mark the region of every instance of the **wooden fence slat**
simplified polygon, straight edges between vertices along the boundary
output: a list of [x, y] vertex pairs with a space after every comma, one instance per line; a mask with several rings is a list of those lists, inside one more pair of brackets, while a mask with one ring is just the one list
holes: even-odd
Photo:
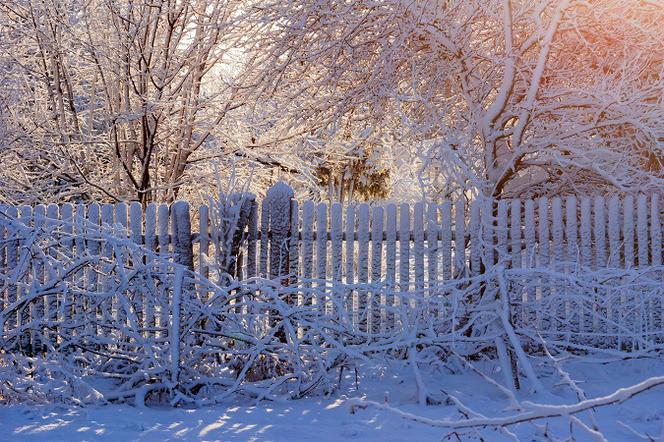
[[[561, 198], [554, 198], [552, 201], [552, 222], [551, 226], [552, 240], [552, 247], [553, 269], [557, 272], [563, 273], [565, 270], [565, 258], [564, 237], [565, 225]], [[555, 321], [559, 318], [567, 322], [568, 316], [566, 306], [565, 288], [563, 283], [556, 281], [554, 285], [556, 300], [554, 304], [553, 330], [558, 330], [566, 327]]]
[[[101, 241], [95, 238], [98, 238], [101, 219], [101, 210], [99, 204], [93, 203], [88, 206], [87, 215], [87, 223], [85, 227], [87, 234], [87, 242], [86, 246], [90, 255], [97, 257], [101, 255]], [[86, 274], [87, 286], [90, 293], [94, 293], [98, 292], [98, 274], [93, 267], [88, 267]], [[90, 303], [87, 307], [87, 311], [90, 316], [94, 317], [96, 323], [100, 318], [100, 305], [97, 297], [89, 298]], [[94, 324], [86, 324], [86, 333], [99, 334], [103, 331]]]
[[[662, 220], [660, 216], [660, 201], [658, 193], [651, 196], [650, 217], [651, 257], [653, 266], [662, 266]], [[664, 327], [664, 296], [661, 301], [657, 303], [653, 311], [654, 316], [653, 321], [653, 327]]]
[[[41, 234], [45, 226], [46, 210], [46, 206], [39, 204], [34, 207], [34, 226]], [[45, 261], [40, 257], [34, 260], [34, 272], [33, 276], [37, 285], [43, 286], [45, 279]], [[38, 298], [34, 303], [32, 307], [30, 317], [34, 320], [44, 321], [45, 317], [45, 298]], [[47, 329], [43, 326], [40, 331], [40, 336], [34, 341], [35, 351], [44, 351], [46, 344], [46, 340], [44, 337], [47, 333]]]
[[[128, 208], [126, 203], [123, 202], [116, 204], [115, 209], [115, 236], [126, 238], [128, 235]], [[126, 326], [127, 324], [127, 312], [123, 307], [118, 296], [114, 296], [114, 310], [117, 322]], [[118, 249], [114, 257], [117, 260], [126, 261], [127, 257], [123, 255], [123, 249]], [[118, 251], [121, 256], [118, 256]]]
[[[545, 269], [549, 267], [550, 263], [550, 238], [549, 215], [549, 203], [547, 198], [541, 198], [538, 203], [538, 239], [537, 264], [540, 268]], [[539, 301], [536, 311], [536, 322], [538, 328], [542, 328], [543, 313], [551, 295], [550, 286], [550, 279], [543, 275], [540, 281]]]
[[[30, 288], [32, 281], [31, 275], [33, 270], [31, 267], [29, 258], [31, 251], [24, 235], [20, 235], [18, 244], [19, 250], [19, 266], [23, 276], [22, 281]], [[20, 327], [27, 324], [32, 320], [31, 314], [34, 307], [34, 301], [21, 307], [18, 317]], [[25, 350], [32, 351], [35, 340], [34, 330], [30, 330], [30, 332], [21, 334], [20, 339], [20, 347]], [[19, 210], [20, 223], [27, 227], [32, 227], [32, 207], [28, 206], [21, 206]], [[29, 294], [24, 286], [18, 285], [17, 298], [19, 299], [23, 298]]]
[[[371, 227], [372, 231], [371, 238], [371, 283], [377, 286], [381, 284], [382, 280], [382, 265], [383, 255], [382, 250], [384, 230], [384, 211], [383, 207], [377, 206], [372, 209], [372, 217]], [[370, 332], [377, 332], [381, 325], [381, 316], [384, 316], [383, 309], [374, 308], [376, 304], [384, 305], [385, 301], [384, 289], [377, 292], [372, 290], [368, 295], [368, 311], [367, 316], [368, 320], [367, 329]]]
[[623, 204], [624, 215], [623, 230], [624, 256], [624, 263], [627, 268], [631, 268], [635, 266], [634, 245], [634, 201], [633, 196], [629, 195], [625, 197]]
[[595, 197], [593, 211], [594, 216], [593, 235], [595, 250], [594, 256], [595, 262], [595, 269], [603, 267], [607, 264], [606, 245], [606, 205], [604, 197]]
[[[157, 204], [153, 203], [149, 203], [145, 210], [145, 244], [146, 248], [153, 252], [156, 252], [158, 248], [157, 225]], [[156, 337], [154, 330], [157, 324], [156, 317], [155, 294], [153, 294], [144, 300], [145, 318], [145, 326], [152, 330], [147, 333], [147, 336], [152, 337]], [[153, 261], [149, 254], [146, 259], [146, 263], [149, 264]], [[206, 278], [210, 275], [207, 274], [203, 274]]]
[[[593, 213], [594, 217], [593, 233], [593, 237], [595, 249], [594, 254], [594, 270], [602, 267], [607, 264], [606, 246], [606, 204], [604, 198], [599, 196], [594, 199]], [[600, 317], [606, 317], [608, 311], [606, 303], [607, 292], [602, 291], [597, 292], [594, 306], [594, 310], [599, 314], [593, 317], [593, 331], [598, 333], [607, 332], [606, 322], [600, 322]]]
[[581, 263], [586, 271], [591, 268], [592, 264], [592, 213], [591, 215], [592, 202], [589, 197], [582, 197], [580, 208], [581, 213], [580, 218], [580, 231], [579, 235], [581, 244], [580, 249]]
[[[509, 245], [504, 245], [504, 252], [507, 256], [509, 250], [509, 263], [512, 268], [520, 268], [522, 264], [521, 223], [521, 201], [517, 199], [513, 199], [509, 204]], [[513, 297], [515, 304], [513, 318], [519, 321], [523, 321], [525, 312], [522, 301], [526, 301], [522, 285], [522, 281], [515, 281], [512, 287], [514, 292]], [[505, 200], [503, 211], [508, 212], [508, 202]], [[506, 231], [504, 235], [504, 240], [507, 244], [507, 226], [505, 226]], [[503, 216], [507, 219], [508, 215], [505, 213]], [[499, 218], [501, 212], [499, 203]]]
[[[60, 239], [60, 234], [56, 233], [59, 222], [59, 207], [55, 204], [49, 204], [47, 208], [47, 219], [45, 224], [47, 231], [51, 232], [55, 239]], [[56, 294], [49, 294], [45, 300], [45, 305], [47, 324], [50, 327], [56, 327], [57, 321], [58, 298]], [[48, 283], [53, 280], [57, 280], [58, 275], [57, 274], [58, 270], [56, 266], [49, 265], [45, 270], [46, 274], [45, 278]], [[49, 248], [48, 252], [50, 257], [55, 261], [57, 261], [58, 253], [57, 247], [54, 246]], [[56, 343], [52, 338], [48, 339], [54, 344]], [[50, 337], [51, 333], [47, 332]]]
[[[251, 206], [248, 222], [247, 239], [247, 248], [246, 252], [247, 256], [247, 278], [252, 278], [257, 276], [257, 263], [256, 258], [258, 234], [258, 204], [254, 201]], [[294, 211], [297, 217], [297, 210]]]
[[[170, 246], [169, 230], [170, 212], [168, 205], [164, 204], [160, 204], [157, 209], [157, 232], [160, 254], [165, 255], [171, 253]], [[154, 312], [159, 321], [159, 327], [161, 331], [159, 337], [167, 337], [170, 321], [170, 310], [169, 306], [171, 298], [168, 285], [160, 283], [158, 294], [159, 298], [156, 303], [159, 310]], [[164, 265], [163, 268], [164, 273], [168, 270], [168, 266]]]
[[209, 263], [208, 263], [210, 240], [210, 207], [206, 204], [201, 204], [198, 211], [199, 216], [198, 245], [199, 243], [198, 272], [205, 278], [209, 278]]
[[[523, 253], [522, 263], [525, 268], [533, 268], [537, 267], [536, 254], [536, 240], [535, 203], [531, 198], [525, 201], [524, 214], [524, 229], [523, 234], [525, 241], [525, 249]], [[537, 322], [536, 308], [537, 294], [536, 281], [532, 280], [528, 280], [524, 296], [527, 303], [526, 315], [523, 316], [524, 323], [532, 324]], [[516, 241], [517, 234], [515, 233], [514, 241]]]
[[[130, 238], [132, 242], [140, 246], [143, 245], [143, 233], [142, 229], [143, 223], [143, 212], [141, 203], [135, 201], [130, 204], [129, 222], [130, 224]], [[135, 310], [134, 313], [139, 327], [144, 328], [144, 301], [142, 292], [139, 290], [132, 294], [133, 306]], [[143, 260], [145, 255], [137, 253], [137, 257]]]
[[[441, 241], [440, 247], [442, 248], [442, 268], [441, 279], [446, 283], [452, 281], [452, 203], [448, 200], [444, 200], [440, 208], [441, 214], [441, 223], [438, 230]], [[447, 299], [443, 298], [446, 294], [442, 293], [435, 293], [439, 297], [438, 304], [442, 306], [437, 311], [438, 318], [441, 319], [448, 314], [448, 308], [451, 304]]]
[[660, 214], [660, 205], [661, 203], [658, 194], [653, 194], [651, 200], [651, 249], [652, 263], [654, 266], [658, 266], [662, 265], [662, 220]]
[[[336, 303], [340, 302], [343, 292], [340, 287], [342, 281], [343, 269], [342, 251], [343, 249], [343, 215], [342, 211], [343, 207], [340, 203], [336, 202], [331, 204], [330, 209], [331, 250], [331, 265], [333, 288], [333, 294]], [[337, 311], [336, 307], [344, 304], [333, 304], [331, 313], [344, 313], [341, 311]]]
[[[401, 293], [409, 292], [410, 288], [410, 210], [408, 204], [401, 204], [399, 211], [399, 289]], [[395, 300], [395, 305], [401, 305], [401, 300], [398, 296]]]
[[510, 204], [510, 229], [509, 233], [510, 239], [510, 265], [514, 268], [520, 268], [522, 267], [521, 220], [521, 201], [517, 199], [513, 199]]
[[426, 226], [426, 234], [427, 238], [426, 242], [427, 264], [427, 295], [432, 297], [435, 293], [435, 288], [438, 277], [438, 256], [440, 252], [440, 248], [438, 243], [440, 227], [438, 223], [438, 206], [434, 203], [427, 203]]
[[456, 278], [465, 278], [467, 268], [466, 261], [466, 252], [465, 229], [465, 200], [460, 197], [455, 204], [455, 212], [454, 235], [455, 246], [454, 259], [454, 274]]
[[[620, 238], [621, 223], [620, 222], [620, 202], [617, 196], [613, 196], [609, 201], [608, 214], [608, 228], [609, 250], [609, 266], [616, 268], [621, 265]], [[615, 294], [614, 291], [610, 291], [607, 295], [612, 298], [608, 306], [608, 310], [607, 314], [610, 325], [609, 333], [615, 334], [619, 332], [621, 323], [620, 310], [620, 299], [619, 294]]]
[[[368, 278], [369, 264], [369, 245], [370, 209], [368, 204], [364, 203], [359, 205], [358, 230], [358, 254], [357, 258], [358, 266], [358, 284], [367, 284], [369, 280]], [[357, 308], [360, 314], [360, 321], [359, 325], [361, 330], [366, 331], [367, 321], [367, 297], [368, 293], [366, 289], [360, 289], [357, 294]]]
[[440, 208], [441, 214], [441, 223], [439, 227], [441, 239], [442, 259], [442, 272], [441, 276], [444, 281], [450, 281], [452, 278], [452, 203], [447, 200], [442, 203]]
[[[295, 199], [291, 199], [291, 206], [290, 230], [289, 234], [290, 236], [289, 251], [289, 272], [292, 274], [290, 284], [294, 285], [298, 283], [299, 277], [299, 230], [299, 204]], [[250, 222], [250, 233], [252, 228]], [[294, 301], [299, 303], [299, 299]], [[250, 238], [252, 233], [249, 234]]]
[[509, 213], [510, 203], [506, 200], [500, 200], [497, 204], [497, 216], [495, 230], [495, 240], [496, 252], [495, 254], [497, 262], [502, 262], [506, 264], [511, 264], [511, 256], [508, 252], [508, 243], [509, 229], [508, 225], [509, 221]]
[[[396, 274], [397, 250], [397, 206], [393, 203], [389, 203], [386, 208], [386, 286], [389, 292], [384, 301], [385, 305], [391, 307], [395, 306]], [[394, 314], [384, 309], [382, 313], [381, 323], [383, 327], [380, 331], [384, 331], [389, 328], [393, 327], [394, 321]]]
[[[302, 212], [302, 275], [305, 280], [303, 286], [308, 289], [312, 288], [313, 268], [313, 248], [314, 234], [313, 230], [314, 214], [315, 204], [311, 201], [307, 201], [303, 203]], [[315, 297], [305, 299], [305, 303], [315, 303], [316, 301]], [[305, 293], [305, 296], [311, 296], [311, 293]]]
[[414, 257], [414, 270], [415, 288], [418, 298], [424, 295], [424, 282], [425, 274], [424, 257], [425, 253], [424, 244], [424, 203], [419, 202], [414, 205], [413, 214], [414, 219], [413, 223], [414, 237], [413, 251]]
[[480, 274], [480, 270], [482, 259], [481, 252], [482, 254], [482, 239], [480, 235], [481, 231], [480, 226], [480, 216], [482, 201], [477, 199], [472, 202], [469, 227], [468, 231], [470, 239], [470, 272], [471, 276], [476, 276]]
[[[591, 201], [590, 197], [582, 197], [580, 207], [580, 227], [579, 231], [580, 249], [580, 256], [581, 272], [587, 272], [591, 269], [592, 263], [592, 230]], [[587, 313], [581, 305], [579, 309], [579, 316], [581, 321], [580, 326], [580, 331], [583, 332], [590, 328], [590, 324], [592, 324], [593, 319], [597, 313], [596, 304], [594, 301], [592, 305], [592, 310]], [[584, 308], [588, 309], [588, 304]]]
[[[7, 206], [3, 204], [0, 204], [0, 272], [9, 277], [9, 272], [6, 265], [6, 255], [7, 227], [8, 223], [7, 216]], [[3, 282], [0, 286], [0, 311], [4, 311], [8, 307], [6, 287], [6, 283]], [[4, 333], [4, 326], [0, 323], [0, 333]]]
[[[624, 199], [623, 204], [623, 232], [624, 254], [624, 264], [626, 269], [632, 269], [635, 265], [635, 248], [634, 237], [635, 233], [634, 218], [634, 199], [631, 195], [627, 195]], [[629, 296], [626, 292], [621, 290], [620, 301], [621, 299], [621, 323], [623, 327], [629, 330], [633, 330], [638, 316], [640, 312], [636, 310], [634, 305], [637, 301], [634, 296]], [[627, 306], [631, 306], [632, 313], [627, 315], [626, 308]]]
[[[345, 264], [345, 280], [347, 285], [353, 285], [355, 282], [354, 276], [355, 254], [354, 236], [355, 228], [355, 208], [353, 204], [346, 207], [345, 228], [345, 245], [346, 249]], [[353, 290], [345, 292], [344, 304], [346, 307], [346, 311], [350, 313], [353, 326], [357, 324], [359, 319], [357, 315], [357, 311], [355, 303], [355, 291]]]
[[[579, 261], [577, 209], [577, 199], [573, 196], [568, 196], [565, 201], [565, 238], [567, 245], [565, 262], [566, 273], [571, 274], [579, 275]], [[582, 321], [581, 317], [583, 314], [583, 304], [570, 298], [574, 296], [574, 292], [566, 283], [564, 291], [566, 300], [565, 305], [566, 317], [569, 325], [573, 328], [578, 330]], [[568, 332], [567, 337], [571, 337]]]
[[646, 267], [649, 263], [649, 253], [648, 216], [648, 201], [646, 195], [641, 195], [638, 197], [637, 208], [637, 233], [638, 255], [638, 267]]
[[316, 208], [316, 273], [318, 293], [321, 304], [321, 309], [326, 312], [329, 312], [331, 306], [327, 296], [326, 288], [327, 266], [327, 240], [328, 225], [327, 214], [328, 209], [326, 203], [319, 203]]
[[[645, 195], [639, 195], [637, 202], [637, 226], [636, 230], [637, 236], [637, 245], [638, 267], [643, 268], [649, 265], [649, 237], [648, 200]], [[643, 311], [643, 314], [639, 313], [638, 322], [634, 332], [641, 332], [653, 330], [652, 325], [656, 323], [655, 314], [655, 303], [653, 299], [650, 299], [636, 312]], [[635, 301], [640, 301], [640, 295]], [[648, 340], [652, 340], [652, 337], [648, 337]]]
[[[111, 234], [114, 224], [114, 206], [111, 204], [104, 204], [101, 208], [101, 233], [104, 238], [102, 241], [102, 251], [101, 253], [105, 263], [102, 267], [102, 274], [99, 281], [100, 287], [100, 291], [106, 295], [108, 292], [108, 278], [108, 274], [112, 265], [113, 257], [113, 249], [106, 237]], [[106, 296], [100, 304], [101, 314], [104, 321], [109, 321], [114, 318], [113, 303], [113, 297]]]
[[260, 239], [259, 276], [266, 279], [269, 276], [268, 271], [268, 251], [269, 243], [268, 239], [269, 223], [269, 199], [264, 199], [261, 204], [260, 219], [260, 230], [261, 234]]
[[[18, 210], [16, 206], [9, 206], [6, 210], [7, 218], [14, 224], [8, 226], [6, 233], [7, 237], [6, 254], [7, 264], [6, 268], [11, 279], [16, 279], [14, 273], [18, 271], [17, 267], [18, 259], [18, 238], [19, 234], [16, 223], [18, 220]], [[18, 297], [17, 288], [16, 284], [8, 284], [6, 296], [7, 304], [11, 304], [17, 301]], [[17, 312], [13, 312], [9, 317], [5, 323], [6, 330], [10, 330], [15, 328], [19, 325], [19, 321]]]

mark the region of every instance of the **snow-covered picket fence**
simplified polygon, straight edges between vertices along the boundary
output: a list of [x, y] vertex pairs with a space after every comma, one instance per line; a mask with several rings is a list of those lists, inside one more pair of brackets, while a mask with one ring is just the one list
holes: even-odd
[[[526, 226], [516, 248], [517, 233], [504, 216], [506, 209], [525, 207], [524, 220], [537, 220], [534, 203], [498, 203], [496, 223], [491, 204], [485, 202], [468, 215], [450, 212], [462, 204], [444, 204], [440, 218], [422, 203], [411, 213], [406, 205], [372, 209], [367, 205], [345, 211], [360, 223], [344, 226], [344, 211], [338, 205], [325, 217], [325, 205], [303, 203], [303, 226], [278, 237], [272, 229], [270, 212], [259, 213], [254, 199], [231, 197], [223, 208], [211, 207], [212, 216], [197, 223], [215, 228], [191, 234], [191, 214], [186, 203], [147, 208], [142, 223], [140, 206], [82, 206], [2, 208], [2, 247], [5, 266], [0, 278], [3, 305], [0, 314], [0, 375], [12, 376], [11, 381], [0, 385], [0, 395], [26, 400], [62, 400], [85, 403], [132, 400], [138, 405], [165, 397], [172, 403], [210, 403], [241, 393], [258, 398], [301, 397], [313, 391], [334, 391], [344, 371], [375, 359], [412, 359], [414, 364], [438, 361], [444, 353], [467, 357], [494, 350], [507, 374], [509, 348], [533, 389], [540, 390], [525, 353], [546, 343], [547, 348], [584, 351], [596, 348], [616, 354], [660, 348], [664, 337], [661, 311], [664, 267], [654, 261], [642, 266], [637, 256], [632, 267], [603, 265], [585, 267], [573, 259], [568, 245], [548, 244], [550, 266], [539, 265], [525, 250], [538, 226]], [[239, 252], [255, 255], [214, 261], [215, 249], [235, 251], [237, 231], [224, 225], [223, 218], [243, 216]], [[250, 268], [271, 273], [227, 278], [233, 262], [246, 274]], [[463, 219], [464, 236], [442, 222]], [[558, 217], [572, 213], [554, 201], [551, 212]], [[637, 218], [635, 232], [658, 231]], [[549, 231], [572, 232], [572, 223], [562, 226], [551, 225]], [[293, 211], [278, 217], [279, 222], [297, 219]], [[106, 383], [87, 384], [87, 378], [104, 378]], [[586, 214], [578, 231], [588, 231]], [[560, 250], [571, 259], [556, 262]], [[207, 252], [199, 244], [215, 244]], [[422, 386], [420, 397], [426, 402], [427, 394]], [[299, 207], [287, 197], [287, 207]], [[648, 237], [661, 239], [661, 232]]]
[[[644, 347], [662, 338], [657, 333], [664, 322], [661, 282], [663, 205], [659, 194], [608, 198], [571, 197], [520, 201], [463, 200], [413, 204], [347, 205], [294, 201], [291, 188], [281, 182], [269, 191], [262, 203], [252, 195], [234, 194], [226, 198], [223, 212], [212, 202], [192, 211], [186, 202], [143, 207], [138, 203], [0, 207], [0, 262], [3, 283], [0, 302], [3, 311], [21, 302], [33, 289], [63, 278], [61, 264], [86, 255], [97, 262], [93, 268], [82, 265], [67, 278], [81, 280], [92, 294], [107, 286], [108, 272], [119, 263], [131, 266], [136, 259], [154, 264], [150, 271], [155, 281], [173, 273], [172, 261], [194, 271], [199, 279], [223, 285], [232, 280], [270, 279], [295, 288], [288, 302], [302, 306], [307, 300], [329, 314], [344, 309], [353, 328], [376, 333], [404, 324], [395, 311], [405, 301], [412, 310], [426, 302], [428, 313], [442, 320], [455, 314], [453, 297], [463, 289], [466, 301], [476, 305], [486, 291], [495, 289], [495, 280], [470, 290], [472, 278], [483, 278], [497, 264], [508, 271], [511, 319], [518, 327], [527, 324], [554, 341], [610, 347]], [[48, 319], [56, 329], [69, 311], [98, 316], [107, 305], [123, 322], [128, 314], [114, 297], [99, 303], [95, 309], [68, 294], [47, 294], [43, 299], [4, 316], [4, 334], [36, 320]], [[156, 325], [168, 322], [167, 308], [157, 309], [153, 297], [145, 293], [135, 297], [135, 327], [161, 334]], [[41, 257], [29, 256], [32, 238], [47, 231], [57, 232]], [[141, 252], [112, 248], [113, 241], [136, 244]], [[21, 335], [21, 346], [30, 349], [36, 340], [33, 333]], [[209, 290], [206, 283], [197, 282], [196, 290]], [[159, 289], [164, 283], [153, 282], [150, 287]]]

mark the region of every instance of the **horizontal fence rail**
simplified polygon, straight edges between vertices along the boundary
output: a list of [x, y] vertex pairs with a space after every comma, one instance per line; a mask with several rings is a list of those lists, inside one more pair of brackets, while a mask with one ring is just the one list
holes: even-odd
[[[91, 293], [105, 292], [111, 272], [100, 262], [122, 261], [130, 268], [156, 254], [222, 287], [232, 280], [270, 279], [287, 288], [288, 303], [314, 305], [331, 314], [343, 308], [351, 325], [375, 334], [399, 324], [397, 307], [418, 307], [425, 301], [428, 313], [441, 318], [452, 315], [454, 294], [475, 286], [467, 303], [479, 303], [487, 292], [504, 290], [510, 299], [512, 321], [532, 325], [551, 339], [566, 339], [580, 344], [604, 340], [604, 346], [622, 346], [638, 332], [648, 342], [663, 338], [652, 334], [664, 324], [661, 276], [663, 212], [661, 195], [546, 198], [525, 201], [480, 199], [408, 204], [348, 205], [295, 201], [291, 188], [280, 182], [259, 202], [251, 194], [232, 194], [192, 210], [186, 202], [143, 206], [137, 203], [0, 207], [0, 265], [3, 275], [0, 307], [14, 316], [3, 315], [4, 338], [16, 335], [21, 326], [48, 315], [54, 327], [73, 311], [84, 311], [97, 318], [109, 315], [136, 327], [142, 332], [167, 335], [181, 303], [173, 310], [173, 285], [178, 286], [173, 269], [163, 263], [150, 268], [143, 282], [157, 288], [163, 299], [155, 300], [144, 290], [130, 298], [131, 307], [121, 306], [119, 297], [110, 292], [107, 304], [92, 305], [88, 298], [81, 302], [65, 293], [52, 293], [15, 308], [35, 285], [42, 287], [62, 278], [65, 269], [52, 269], [59, 255], [71, 261], [76, 256], [99, 257], [98, 261], [65, 277], [81, 279]], [[58, 241], [46, 246], [46, 256], [36, 258], [30, 248], [30, 236], [22, 235], [18, 226], [44, 231], [58, 222]], [[87, 234], [98, 229], [140, 246], [146, 251], [139, 255], [112, 248], [107, 236]], [[205, 301], [215, 289], [199, 281], [186, 288]], [[624, 286], [635, 275], [646, 279], [635, 289]], [[36, 339], [27, 335], [25, 345], [37, 346]], [[120, 283], [121, 290], [134, 290]], [[490, 273], [504, 268], [508, 273]]]

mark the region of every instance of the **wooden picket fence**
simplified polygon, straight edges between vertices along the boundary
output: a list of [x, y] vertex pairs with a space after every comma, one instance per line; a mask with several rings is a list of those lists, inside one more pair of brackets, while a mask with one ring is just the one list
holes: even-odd
[[[627, 269], [662, 265], [662, 234], [663, 208], [659, 194], [635, 196], [543, 198], [532, 200], [477, 200], [470, 204], [463, 200], [408, 204], [367, 204], [345, 205], [295, 201], [292, 189], [280, 182], [258, 203], [250, 194], [230, 201], [242, 210], [241, 231], [236, 232], [236, 247], [229, 247], [235, 257], [231, 267], [224, 270], [239, 278], [261, 277], [280, 280], [282, 284], [301, 284], [305, 287], [325, 285], [325, 281], [346, 285], [379, 283], [395, 292], [410, 292], [433, 297], [440, 283], [476, 276], [495, 264], [515, 269], [548, 268], [564, 273], [611, 268]], [[206, 277], [214, 275], [213, 260], [220, 247], [218, 234], [223, 215], [217, 207], [204, 205], [192, 210], [187, 203], [141, 205], [136, 203], [69, 205], [5, 206], [0, 208], [2, 217], [36, 225], [54, 220], [69, 221], [71, 255], [85, 250], [99, 254], [99, 242], [84, 240], [84, 225], [113, 225], [116, 233], [157, 252], [173, 254], [173, 259]], [[18, 264], [20, 244], [6, 240], [4, 226], [0, 231], [0, 269], [7, 274]], [[532, 288], [514, 302], [531, 301], [547, 293], [546, 278], [540, 278], [541, 287]], [[4, 289], [0, 304], [7, 305], [12, 301]]]

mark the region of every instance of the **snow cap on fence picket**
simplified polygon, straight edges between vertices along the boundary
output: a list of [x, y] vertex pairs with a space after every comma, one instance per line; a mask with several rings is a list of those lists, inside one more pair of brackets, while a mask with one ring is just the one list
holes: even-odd
[[287, 184], [280, 181], [271, 187], [266, 194], [267, 206], [269, 213], [269, 223], [271, 235], [270, 248], [270, 265], [269, 270], [270, 278], [274, 279], [276, 277], [288, 274], [289, 258], [287, 243], [290, 235], [291, 201], [294, 197], [294, 190]]

